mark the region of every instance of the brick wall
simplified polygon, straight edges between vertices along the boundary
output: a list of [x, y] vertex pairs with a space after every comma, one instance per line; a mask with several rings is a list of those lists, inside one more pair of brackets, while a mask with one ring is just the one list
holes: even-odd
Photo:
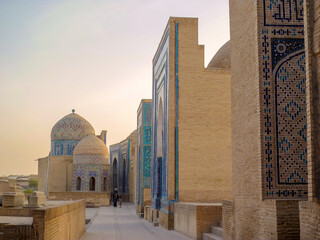
[[[72, 189], [72, 167], [73, 157], [71, 156], [50, 156], [49, 176], [48, 191], [51, 192], [60, 192], [71, 191]], [[40, 161], [39, 164], [40, 165], [44, 164], [44, 166], [39, 166], [39, 170], [37, 171], [43, 170], [46, 165], [46, 161], [44, 160], [45, 161]]]
[[282, 239], [284, 240], [289, 239], [294, 240], [298, 240], [300, 239], [299, 234], [300, 236], [300, 228], [299, 223], [300, 225], [299, 216], [299, 201], [282, 200], [276, 201], [277, 209], [277, 228], [278, 240]]
[[[234, 228], [226, 226], [224, 235], [232, 239], [244, 239], [248, 240], [265, 239], [285, 239], [290, 235], [290, 239], [299, 239], [299, 215], [296, 201], [289, 201], [263, 200], [266, 196], [270, 197], [265, 190], [267, 177], [264, 177], [266, 167], [264, 154], [269, 152], [265, 150], [266, 145], [262, 145], [261, 141], [266, 139], [260, 135], [265, 133], [262, 129], [269, 125], [264, 125], [266, 118], [259, 116], [263, 113], [264, 100], [261, 89], [260, 74], [259, 58], [262, 58], [260, 45], [261, 29], [258, 25], [263, 22], [263, 17], [258, 14], [258, 4], [261, 8], [262, 1], [247, 0], [249, 1], [230, 0], [231, 53], [232, 85], [231, 95], [232, 97], [232, 158], [233, 180], [233, 199], [232, 212], [230, 206], [226, 206], [226, 214], [229, 224], [234, 223]], [[293, 191], [297, 186], [292, 186]], [[275, 179], [278, 176], [272, 175]], [[270, 34], [272, 29], [268, 29]]]
[[[204, 68], [204, 45], [198, 45], [198, 19], [179, 18], [175, 19], [174, 18], [169, 21], [173, 23], [178, 22], [178, 36], [179, 44], [178, 48], [179, 54], [178, 58], [179, 96], [179, 149], [179, 201], [184, 202], [207, 202], [220, 201], [223, 199], [230, 199], [232, 191], [231, 148], [231, 84], [230, 71], [222, 69], [208, 69]], [[176, 106], [172, 100], [169, 104]], [[175, 78], [171, 78], [170, 81], [175, 81]], [[174, 148], [173, 143], [169, 148]], [[168, 70], [174, 72], [174, 68]], [[176, 39], [172, 37], [172, 42]]]
[[319, 172], [320, 168], [319, 149], [320, 138], [319, 129], [319, 115], [320, 111], [319, 98], [319, 84], [320, 62], [320, 1], [314, 0], [304, 0], [305, 47], [306, 51], [306, 72], [308, 115], [307, 114], [308, 122], [308, 199], [309, 201], [299, 203], [300, 215], [300, 240], [307, 240], [320, 239], [320, 205], [319, 201], [320, 197], [320, 190], [319, 186], [320, 182], [320, 176]]
[[[254, 240], [258, 239], [265, 240], [265, 239], [272, 240], [283, 239], [298, 240], [300, 232], [299, 227], [299, 212], [298, 201], [288, 200], [267, 200], [259, 202], [257, 201], [252, 201], [246, 204], [238, 200], [234, 202], [228, 201], [223, 201], [223, 221], [224, 235], [225, 239], [250, 239]], [[246, 227], [238, 221], [246, 222], [248, 224]]]
[[16, 225], [4, 224], [0, 224], [0, 240], [8, 240], [19, 239], [36, 240], [39, 239], [35, 236], [34, 235], [34, 230], [32, 226], [30, 225]]
[[196, 203], [189, 203], [179, 202], [175, 203], [174, 210], [174, 228], [175, 230], [184, 234], [194, 239], [202, 239], [202, 234], [207, 232], [211, 232], [211, 226], [219, 226], [222, 215], [222, 204]]
[[224, 235], [223, 233], [224, 240], [230, 240], [234, 239], [234, 222], [233, 218], [234, 210], [233, 201], [223, 200], [222, 203], [222, 224], [224, 231]]
[[19, 208], [8, 208], [0, 207], [0, 216], [15, 216], [28, 217], [32, 217], [33, 211], [33, 209], [29, 208], [17, 207]]
[[319, 201], [320, 197], [320, 189], [318, 185], [320, 184], [320, 176], [319, 172], [320, 170], [319, 147], [320, 140], [319, 127], [319, 113], [320, 115], [319, 92], [320, 58], [320, 2], [313, 0], [304, 0], [304, 9], [305, 39], [306, 61], [306, 71], [307, 101], [308, 137], [308, 181], [309, 185], [308, 194], [310, 202], [314, 200]]
[[109, 193], [101, 192], [50, 192], [49, 195], [49, 199], [52, 200], [78, 200], [83, 199], [85, 200], [87, 205], [104, 206], [109, 206], [110, 204], [110, 195]]
[[53, 203], [51, 202], [49, 207], [24, 209], [16, 208], [6, 209], [0, 208], [0, 215], [5, 216], [24, 216], [33, 217], [32, 225], [20, 225], [0, 224], [0, 240], [7, 240], [17, 239], [40, 240], [66, 240], [64, 239], [72, 240], [76, 240], [80, 238], [85, 231], [85, 200], [79, 200], [72, 202], [57, 202]]
[[302, 201], [299, 203], [300, 213], [300, 239], [303, 240], [311, 240], [320, 239], [320, 203], [312, 202]]
[[[258, 236], [259, 220], [258, 210], [261, 197], [260, 158], [260, 143], [259, 98], [258, 74], [257, 36], [257, 10], [256, 1], [252, 0], [244, 1], [234, 0], [229, 1], [230, 10], [231, 63], [231, 84], [232, 88], [231, 92], [232, 104], [232, 159], [233, 181], [234, 221], [235, 239], [253, 239]], [[227, 228], [226, 234], [229, 235]]]
[[164, 211], [159, 211], [158, 216], [159, 214], [159, 221], [160, 225], [168, 230], [173, 230], [174, 228], [174, 214], [170, 213], [171, 214], [167, 213], [163, 212]]
[[38, 190], [44, 192], [46, 192], [46, 183], [47, 167], [48, 157], [46, 157], [38, 159]]
[[151, 188], [144, 188], [144, 194], [143, 205], [150, 205], [151, 193]]
[[44, 228], [44, 239], [66, 240], [64, 239], [76, 240], [80, 238], [85, 231], [85, 201], [76, 201], [76, 202], [69, 204], [45, 210], [43, 210], [45, 214], [41, 213], [34, 216], [34, 224], [42, 223], [44, 217], [45, 221]]
[[[154, 83], [153, 108], [154, 125], [158, 129], [153, 129], [154, 133], [153, 150], [153, 167], [157, 167], [155, 159], [162, 156], [162, 167], [163, 171], [161, 189], [154, 186], [154, 193], [161, 190], [161, 193], [154, 194], [151, 204], [156, 203], [157, 207], [161, 206], [161, 212], [170, 212], [169, 200], [176, 200], [183, 202], [218, 202], [232, 197], [231, 135], [231, 78], [229, 69], [208, 69], [204, 67], [204, 46], [198, 44], [198, 18], [179, 18], [171, 17], [165, 30], [162, 41], [159, 46], [163, 46], [156, 52], [154, 62]], [[161, 109], [161, 100], [167, 108], [167, 121], [164, 120], [163, 143], [161, 134], [162, 130]], [[169, 64], [169, 73], [162, 73], [163, 64]], [[170, 225], [166, 216], [159, 223], [164, 226]], [[165, 56], [167, 50], [169, 54], [168, 58], [158, 58], [158, 54]], [[157, 201], [156, 196], [161, 195], [161, 205]], [[158, 178], [154, 176], [154, 184], [158, 186]], [[177, 90], [179, 99], [178, 106], [176, 102]], [[176, 85], [177, 77], [179, 81], [179, 90]], [[168, 95], [164, 94], [168, 84]], [[169, 39], [165, 36], [169, 33]], [[164, 79], [162, 84], [160, 79]], [[178, 48], [175, 47], [178, 42]], [[159, 76], [156, 74], [165, 74]]]
[[[164, 133], [168, 143], [168, 153], [167, 157], [168, 175], [166, 182], [168, 186], [168, 200], [177, 199], [176, 191], [179, 195], [179, 201], [190, 201], [209, 202], [220, 201], [225, 198], [231, 198], [232, 186], [231, 161], [231, 88], [230, 71], [223, 69], [205, 69], [204, 64], [204, 46], [198, 44], [198, 18], [175, 18], [171, 17], [165, 30], [163, 39], [169, 27], [169, 69], [167, 78], [168, 84], [168, 131]], [[179, 90], [178, 127], [179, 137], [179, 146], [175, 147], [176, 105], [176, 66], [178, 66]], [[176, 29], [178, 33], [178, 61], [176, 64]], [[163, 149], [159, 146], [160, 136], [158, 136], [158, 141], [153, 143], [153, 149]], [[177, 148], [179, 152], [179, 166], [175, 165], [176, 157], [175, 152]], [[176, 190], [176, 167], [179, 171], [178, 188]], [[158, 116], [157, 112], [159, 107], [154, 104], [153, 115]], [[160, 94], [163, 101], [162, 91], [153, 96], [158, 100]], [[157, 50], [155, 58], [159, 52], [163, 53], [163, 49]], [[163, 66], [158, 62], [154, 62], [155, 66]], [[161, 207], [166, 208], [167, 202]]]
[[130, 141], [130, 156], [129, 177], [128, 181], [129, 187], [129, 202], [131, 202], [135, 203], [136, 201], [136, 193], [137, 167], [137, 131], [135, 131], [131, 133], [128, 138]]

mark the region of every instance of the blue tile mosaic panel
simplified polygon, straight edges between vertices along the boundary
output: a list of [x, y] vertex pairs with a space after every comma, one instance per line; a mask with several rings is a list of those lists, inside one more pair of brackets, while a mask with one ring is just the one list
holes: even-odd
[[305, 63], [303, 17], [303, 0], [258, 0], [259, 14], [263, 19], [258, 27], [259, 35], [260, 94], [261, 98], [261, 111], [262, 159], [263, 198], [268, 199], [305, 199], [307, 196], [307, 162], [306, 157], [307, 149], [306, 126], [307, 128], [306, 109], [306, 84]]
[[151, 188], [151, 149], [152, 137], [151, 114], [152, 106], [151, 102], [142, 102], [143, 105], [139, 113], [138, 120], [143, 116], [143, 120], [140, 126], [138, 122], [137, 141], [138, 146], [137, 163], [137, 186], [136, 190], [137, 204], [142, 205], [145, 200], [144, 197], [144, 188]]
[[143, 175], [147, 177], [150, 177], [151, 175], [151, 146], [144, 146], [144, 160]]
[[[94, 177], [96, 182], [95, 183], [95, 191], [98, 192], [103, 191], [103, 180], [107, 175], [108, 177], [108, 170], [106, 169], [106, 165], [86, 164], [73, 164], [73, 172], [72, 187], [72, 191], [77, 191], [76, 188], [76, 180], [79, 176], [81, 179], [81, 192], [89, 191], [89, 181], [90, 177]], [[107, 176], [107, 181], [109, 182], [110, 180]]]
[[152, 108], [151, 103], [145, 103], [143, 108], [144, 110], [144, 124], [146, 124], [150, 125], [152, 122], [151, 116], [151, 112]]
[[145, 126], [144, 129], [144, 144], [146, 144], [150, 145], [151, 143], [152, 136], [151, 133], [152, 135], [151, 129], [152, 131], [151, 126]]

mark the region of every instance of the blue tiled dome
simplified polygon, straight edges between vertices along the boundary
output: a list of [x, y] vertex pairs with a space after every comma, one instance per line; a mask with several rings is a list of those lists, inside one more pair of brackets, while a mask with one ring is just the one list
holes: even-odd
[[51, 134], [51, 141], [79, 141], [85, 137], [89, 135], [95, 135], [95, 131], [91, 124], [85, 119], [79, 115], [73, 112], [73, 113], [67, 115], [61, 119], [56, 123], [52, 129]]

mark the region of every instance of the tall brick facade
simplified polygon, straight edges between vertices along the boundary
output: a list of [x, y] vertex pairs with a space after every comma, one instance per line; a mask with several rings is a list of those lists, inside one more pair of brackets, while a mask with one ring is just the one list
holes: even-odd
[[306, 63], [307, 89], [307, 98], [308, 112], [307, 116], [308, 122], [308, 158], [308, 191], [309, 201], [300, 202], [300, 239], [305, 240], [320, 239], [320, 202], [320, 190], [319, 186], [320, 182], [320, 173], [319, 140], [320, 136], [319, 129], [319, 99], [319, 74], [320, 69], [319, 65], [320, 61], [320, 2], [316, 0], [305, 0], [304, 4], [305, 28]]
[[110, 145], [110, 160], [111, 172], [112, 178], [111, 176], [112, 193], [116, 193], [122, 196], [122, 197], [124, 201], [128, 201], [129, 199], [129, 187], [128, 183], [130, 158], [130, 144], [129, 146], [130, 141], [131, 140], [127, 139], [117, 144]]
[[231, 164], [231, 120], [230, 69], [221, 68], [204, 68], [204, 46], [198, 44], [198, 19], [192, 18], [170, 18], [157, 51], [153, 60], [153, 106], [152, 117], [153, 125], [152, 142], [152, 185], [151, 208], [160, 210], [159, 217], [160, 224], [167, 227], [173, 227], [168, 221], [173, 221], [172, 212], [173, 202], [218, 202], [226, 198], [231, 198], [232, 189]]
[[264, 0], [258, 2], [257, 6], [258, 20], [258, 30], [257, 34], [258, 40], [259, 78], [260, 110], [262, 176], [263, 194], [264, 199], [307, 199], [307, 183], [308, 179], [307, 162], [307, 138], [306, 95], [305, 57], [304, 46], [303, 13], [303, 1], [278, 1]]
[[151, 122], [152, 100], [150, 99], [142, 99], [137, 112], [137, 169], [136, 200], [137, 212], [139, 213], [143, 212], [144, 205], [150, 205], [151, 197], [151, 149], [152, 129]]
[[246, 1], [230, 0], [231, 52], [232, 92], [232, 157], [233, 179], [233, 201], [224, 206], [223, 215], [226, 219], [228, 226], [225, 230], [226, 239], [300, 239], [298, 200], [306, 199], [308, 178], [307, 171], [306, 100], [305, 66], [303, 30], [303, 10], [302, 1], [288, 1], [250, 0]]

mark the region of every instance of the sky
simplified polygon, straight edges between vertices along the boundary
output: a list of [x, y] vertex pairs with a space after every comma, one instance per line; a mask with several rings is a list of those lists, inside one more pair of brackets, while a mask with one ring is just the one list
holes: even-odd
[[205, 45], [205, 64], [207, 65], [219, 48], [230, 38], [228, 0], [54, 0], [46, 1], [40, 0], [0, 0], [0, 176], [12, 174], [37, 174], [37, 163], [36, 159], [47, 156], [50, 150], [50, 137], [51, 129], [57, 121], [75, 109], [77, 113], [89, 121], [95, 129], [97, 135], [103, 130], [107, 130], [107, 146], [122, 141], [136, 128], [136, 115], [140, 100], [152, 97], [152, 60], [170, 16], [181, 17], [199, 17], [199, 44]]

